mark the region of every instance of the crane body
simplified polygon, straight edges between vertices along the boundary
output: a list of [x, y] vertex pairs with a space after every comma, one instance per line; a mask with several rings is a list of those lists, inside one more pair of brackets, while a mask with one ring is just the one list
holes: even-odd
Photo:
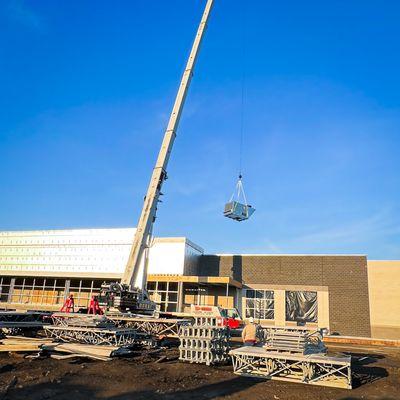
[[156, 218], [157, 208], [162, 186], [167, 177], [167, 168], [173, 146], [176, 136], [181, 116], [191, 81], [201, 45], [213, 5], [214, 0], [207, 0], [206, 4], [178, 90], [169, 120], [147, 191], [131, 249], [121, 283], [105, 284], [102, 289], [101, 302], [105, 306], [138, 313], [152, 313], [155, 309], [155, 303], [149, 300], [146, 293], [147, 273], [148, 251], [150, 246], [153, 226]]

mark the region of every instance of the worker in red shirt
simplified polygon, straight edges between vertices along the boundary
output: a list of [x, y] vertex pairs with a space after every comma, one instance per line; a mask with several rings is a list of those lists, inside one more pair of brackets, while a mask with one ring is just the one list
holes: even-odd
[[256, 345], [257, 341], [257, 324], [255, 324], [253, 316], [248, 319], [248, 323], [244, 328], [242, 332], [242, 339], [245, 347], [246, 346], [252, 346]]

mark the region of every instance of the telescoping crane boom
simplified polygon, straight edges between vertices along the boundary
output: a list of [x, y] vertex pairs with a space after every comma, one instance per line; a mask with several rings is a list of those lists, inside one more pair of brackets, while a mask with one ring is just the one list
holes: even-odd
[[103, 286], [100, 300], [103, 305], [117, 308], [121, 311], [128, 311], [140, 313], [152, 313], [156, 305], [148, 299], [146, 294], [147, 270], [147, 255], [151, 239], [152, 229], [155, 219], [162, 186], [167, 177], [167, 167], [177, 132], [182, 112], [198, 56], [200, 47], [213, 5], [214, 0], [207, 1], [181, 81], [154, 169], [150, 181], [135, 234], [129, 257], [121, 282]]

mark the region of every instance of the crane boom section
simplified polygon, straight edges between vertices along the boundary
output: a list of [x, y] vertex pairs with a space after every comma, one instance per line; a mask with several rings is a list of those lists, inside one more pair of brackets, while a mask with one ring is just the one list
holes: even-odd
[[128, 260], [121, 283], [144, 290], [146, 286], [147, 272], [146, 262], [143, 258], [144, 253], [148, 247], [153, 224], [155, 220], [160, 193], [162, 185], [167, 176], [166, 170], [176, 135], [181, 115], [197, 59], [199, 50], [211, 11], [213, 6], [214, 0], [208, 0], [187, 62], [178, 91], [155, 166], [153, 170], [143, 207]]

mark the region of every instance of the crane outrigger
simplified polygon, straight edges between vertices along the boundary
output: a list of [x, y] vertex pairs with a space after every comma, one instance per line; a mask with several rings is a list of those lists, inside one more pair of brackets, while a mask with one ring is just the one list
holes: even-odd
[[128, 260], [125, 269], [121, 282], [116, 282], [103, 285], [99, 303], [107, 309], [118, 309], [119, 311], [140, 314], [154, 314], [157, 305], [149, 299], [146, 292], [148, 253], [151, 242], [152, 230], [156, 217], [158, 203], [163, 183], [167, 178], [167, 167], [177, 132], [181, 116], [191, 81], [201, 45], [213, 5], [215, 0], [207, 0], [206, 4], [179, 87], [173, 107], [147, 191]]

